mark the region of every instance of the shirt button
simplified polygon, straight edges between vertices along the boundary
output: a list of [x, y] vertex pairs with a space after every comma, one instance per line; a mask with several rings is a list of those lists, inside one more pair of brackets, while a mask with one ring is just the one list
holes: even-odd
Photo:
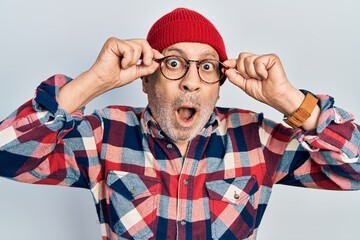
[[240, 198], [239, 194], [235, 193], [234, 196], [235, 201], [236, 200]]
[[168, 143], [170, 144], [167, 144], [167, 148], [170, 149], [172, 148], [172, 144]]
[[181, 222], [181, 225], [186, 225], [186, 221], [185, 220], [181, 220], [180, 224]]
[[188, 183], [189, 183], [187, 179], [184, 179], [183, 182], [184, 185], [188, 185]]

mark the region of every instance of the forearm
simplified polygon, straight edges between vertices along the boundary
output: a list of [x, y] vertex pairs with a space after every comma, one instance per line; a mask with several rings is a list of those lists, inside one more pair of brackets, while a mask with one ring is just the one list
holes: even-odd
[[[61, 112], [57, 112], [58, 116], [54, 119], [53, 114], [48, 111], [37, 112], [33, 107], [32, 101], [28, 101], [17, 109], [15, 112], [5, 119], [3, 121], [0, 125], [0, 176], [2, 176], [20, 181], [29, 182], [33, 182], [30, 175], [26, 176], [27, 172], [39, 166], [54, 151], [56, 143], [58, 142], [59, 132], [62, 131], [62, 135], [69, 131], [70, 124], [66, 124], [66, 119], [70, 117], [67, 113], [63, 112], [64, 116], [60, 116]], [[26, 179], [22, 180], [17, 177], [23, 174]]]
[[[89, 187], [81, 180], [82, 174], [86, 174], [88, 168], [84, 163], [84, 159], [91, 159], [93, 164], [98, 158], [98, 149], [93, 147], [98, 145], [101, 140], [101, 122], [98, 117], [93, 115], [87, 116], [82, 116], [82, 120], [76, 120], [64, 110], [58, 109], [53, 113], [43, 108], [42, 104], [37, 105], [34, 100], [30, 100], [21, 106], [13, 113], [0, 123], [0, 176], [10, 179], [28, 183], [61, 185], [66, 186]], [[81, 153], [82, 164], [78, 166], [77, 159], [77, 153]], [[61, 79], [63, 76], [58, 75], [50, 78], [48, 82], [52, 83], [55, 78]], [[97, 130], [97, 134], [98, 138], [93, 134], [93, 128]], [[87, 144], [92, 140], [94, 144]], [[47, 85], [48, 89], [52, 85]], [[84, 136], [85, 142], [82, 141]], [[66, 137], [69, 133], [70, 137]]]
[[[289, 116], [293, 114], [299, 108], [303, 101], [304, 101], [305, 97], [304, 93], [295, 88], [290, 89], [292, 90], [287, 91], [286, 90], [287, 94], [278, 98], [278, 99], [274, 100], [272, 104], [270, 105], [279, 111], [286, 116]], [[313, 109], [309, 118], [305, 121], [301, 127], [306, 131], [315, 129], [320, 115], [320, 108], [317, 104], [314, 109]]]
[[[264, 145], [271, 149], [272, 143], [276, 144], [276, 152], [280, 154], [281, 160], [276, 167], [271, 167], [271, 169], [277, 169], [274, 175], [274, 182], [283, 184], [315, 188], [346, 190], [360, 189], [359, 142], [360, 144], [359, 133], [360, 127], [354, 122], [351, 114], [333, 106], [333, 100], [322, 95], [317, 95], [321, 110], [321, 114], [318, 120], [316, 131], [305, 131], [298, 128], [295, 132], [281, 125], [273, 125], [275, 130], [281, 133], [274, 133], [270, 130], [273, 134], [263, 136], [269, 138], [261, 141], [266, 143]], [[289, 136], [288, 143], [289, 143], [284, 152], [281, 151], [280, 144], [286, 142], [284, 136]], [[271, 164], [275, 162], [272, 154], [270, 154], [268, 163]], [[270, 127], [266, 126], [269, 123], [265, 121], [265, 129]], [[275, 138], [281, 135], [281, 141]], [[298, 140], [294, 142], [294, 138]]]
[[99, 79], [95, 73], [91, 70], [90, 70], [83, 73], [77, 77], [67, 84], [60, 88], [59, 93], [59, 100], [58, 98], [59, 107], [70, 113], [71, 113], [83, 107], [92, 100], [98, 96], [111, 89], [110, 84], [105, 83]]

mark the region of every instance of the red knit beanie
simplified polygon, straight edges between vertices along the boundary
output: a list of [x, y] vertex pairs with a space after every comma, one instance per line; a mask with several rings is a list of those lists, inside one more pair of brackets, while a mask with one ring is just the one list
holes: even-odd
[[[219, 55], [220, 62], [227, 60], [225, 45], [221, 36], [213, 24], [209, 20], [199, 13], [195, 11], [184, 8], [178, 8], [163, 16], [155, 22], [148, 32], [147, 39], [151, 47], [161, 52], [170, 45], [181, 42], [194, 42], [207, 44], [213, 47]], [[221, 80], [220, 85], [224, 82], [225, 78]]]

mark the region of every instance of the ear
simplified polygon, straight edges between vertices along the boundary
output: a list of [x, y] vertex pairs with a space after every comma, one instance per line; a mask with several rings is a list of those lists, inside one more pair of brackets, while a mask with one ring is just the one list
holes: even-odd
[[149, 81], [148, 76], [145, 76], [141, 78], [142, 80], [142, 90], [146, 95], [148, 92], [148, 85]]

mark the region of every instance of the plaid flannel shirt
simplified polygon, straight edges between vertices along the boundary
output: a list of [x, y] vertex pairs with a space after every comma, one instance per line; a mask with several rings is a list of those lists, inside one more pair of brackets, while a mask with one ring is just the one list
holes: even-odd
[[147, 108], [141, 109], [122, 106], [110, 106], [86, 116], [80, 111], [70, 114], [57, 107], [58, 89], [72, 79], [62, 75], [55, 75], [38, 86], [35, 99], [24, 104], [0, 124], [0, 175], [18, 181], [37, 184], [48, 184], [87, 188], [92, 192], [100, 222], [103, 239], [254, 239], [269, 199], [274, 183], [314, 188], [351, 190], [360, 188], [359, 145], [359, 126], [354, 123], [351, 114], [333, 106], [333, 99], [323, 95], [318, 96], [322, 111], [316, 131], [305, 132], [301, 129], [294, 130], [266, 119], [260, 114], [238, 109], [215, 108], [209, 121], [203, 129], [190, 143], [184, 159], [174, 143], [166, 138]]

